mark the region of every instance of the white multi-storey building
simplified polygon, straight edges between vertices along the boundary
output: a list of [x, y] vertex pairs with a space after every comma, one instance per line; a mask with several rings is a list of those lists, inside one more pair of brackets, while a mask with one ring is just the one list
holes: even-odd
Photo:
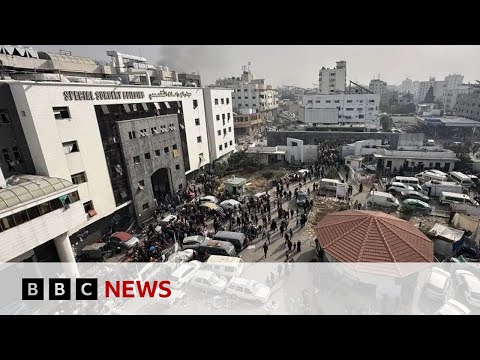
[[379, 79], [372, 79], [370, 82], [369, 86], [369, 90], [374, 93], [377, 94], [383, 94], [386, 90], [387, 92], [387, 83]]
[[419, 82], [419, 86], [417, 96], [417, 101], [421, 103], [423, 102], [430, 87], [434, 88], [435, 86], [435, 78], [431, 78], [427, 81], [423, 81]]
[[321, 95], [306, 95], [303, 97], [304, 113], [304, 122], [308, 124], [323, 125], [360, 125], [369, 128], [380, 128], [380, 123], [379, 112], [380, 94], [345, 94]]
[[219, 159], [231, 152], [235, 150], [234, 123], [232, 105], [232, 89], [206, 88], [204, 91], [204, 95], [206, 115], [207, 122], [208, 140], [210, 151], [210, 161], [214, 161]]
[[245, 67], [241, 78], [230, 78], [220, 79], [216, 81], [216, 86], [234, 89], [234, 93], [232, 93], [233, 104], [233, 108], [240, 112], [241, 109], [252, 109], [256, 112], [268, 112], [278, 108], [278, 92], [273, 89], [271, 85], [266, 85], [264, 79], [254, 79], [251, 71]]
[[346, 72], [347, 70], [346, 65], [346, 61], [338, 61], [335, 68], [331, 69], [323, 67], [319, 72], [319, 90], [321, 94], [330, 94], [342, 92], [345, 92], [346, 86]]

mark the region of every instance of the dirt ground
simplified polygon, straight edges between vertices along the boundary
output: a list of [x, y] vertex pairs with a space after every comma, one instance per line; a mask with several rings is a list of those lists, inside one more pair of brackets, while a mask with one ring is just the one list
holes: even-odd
[[[270, 190], [272, 187], [272, 180], [276, 177], [285, 175], [289, 173], [287, 170], [263, 170], [253, 173], [238, 173], [234, 176], [247, 179], [246, 185], [245, 189], [247, 193], [252, 195], [256, 193]], [[229, 175], [218, 179], [220, 184], [216, 191], [221, 192], [225, 191], [224, 181], [227, 179], [232, 177], [232, 175]], [[272, 173], [273, 175], [272, 177], [267, 179], [263, 174], [269, 174]]]

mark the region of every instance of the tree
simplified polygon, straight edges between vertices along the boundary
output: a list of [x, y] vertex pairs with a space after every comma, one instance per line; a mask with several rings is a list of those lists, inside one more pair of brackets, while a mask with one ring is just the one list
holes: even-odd
[[428, 91], [425, 97], [424, 102], [425, 103], [434, 103], [433, 86], [431, 86]]
[[392, 120], [390, 116], [386, 115], [381, 115], [380, 120], [380, 121], [383, 131], [387, 132], [391, 131], [392, 125]]

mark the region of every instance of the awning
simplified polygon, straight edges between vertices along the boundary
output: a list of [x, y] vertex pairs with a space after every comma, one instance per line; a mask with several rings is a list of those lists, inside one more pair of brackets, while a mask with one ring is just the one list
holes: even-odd
[[221, 210], [221, 207], [219, 205], [209, 202], [205, 202], [201, 204], [200, 203], [200, 207], [205, 207], [216, 211]]
[[160, 110], [160, 107], [158, 103], [154, 102], [154, 105], [157, 110]]
[[131, 111], [130, 106], [129, 108], [129, 104], [123, 104], [124, 110], [128, 113], [132, 112]]
[[109, 114], [108, 106], [106, 105], [101, 105], [101, 107], [103, 114]]
[[168, 102], [164, 102], [164, 103], [168, 110], [169, 109], [171, 108], [171, 107], [169, 103]]
[[142, 106], [145, 111], [148, 111], [148, 107], [146, 103], [141, 103]]

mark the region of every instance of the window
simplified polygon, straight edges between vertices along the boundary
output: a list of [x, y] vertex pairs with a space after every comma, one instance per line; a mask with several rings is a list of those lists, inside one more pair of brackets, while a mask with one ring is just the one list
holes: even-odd
[[224, 137], [227, 133], [227, 131], [224, 127], [223, 131]]
[[152, 127], [151, 130], [152, 135], [160, 133], [157, 131], [157, 127]]
[[175, 124], [169, 124], [169, 129], [170, 131], [174, 131], [175, 129]]
[[347, 103], [352, 103], [352, 100], [347, 100]]
[[227, 113], [227, 120], [230, 120], [231, 114], [229, 113]]
[[148, 152], [144, 154], [146, 160], [152, 159], [151, 158], [151, 156], [149, 152]]
[[363, 116], [365, 115], [362, 114], [358, 115], [359, 120], [360, 119], [363, 119], [365, 117]]
[[221, 103], [223, 106], [224, 102], [224, 98], [219, 99], [221, 100]]
[[58, 120], [63, 119], [70, 119], [71, 117], [70, 118], [69, 108], [67, 107], [52, 107], [55, 118], [56, 119]]
[[74, 152], [79, 152], [77, 141], [70, 141], [72, 142], [68, 142], [62, 143], [64, 151], [64, 154], [68, 154]]
[[246, 88], [242, 91], [247, 92], [248, 90]]
[[21, 116], [24, 117], [26, 117], [26, 113], [23, 109], [21, 112]]
[[160, 150], [158, 149], [156, 150], [155, 151], [155, 156], [160, 156]]
[[34, 206], [34, 207], [27, 209], [27, 214], [30, 220], [32, 220], [40, 216], [40, 212], [38, 206]]
[[233, 145], [233, 141], [231, 139], [230, 141], [230, 146], [232, 146]]
[[222, 145], [219, 145], [219, 151], [222, 151]]
[[201, 119], [197, 118], [195, 120], [195, 125], [198, 126], [200, 125], [200, 120]]
[[220, 120], [220, 116], [218, 113], [216, 116], [216, 120], [219, 121]]
[[39, 205], [40, 214], [43, 215], [52, 211], [51, 209], [50, 202], [47, 202]]
[[357, 111], [362, 111], [364, 109], [362, 108], [357, 108]]
[[28, 222], [29, 218], [28, 220], [27, 212], [25, 211], [21, 211], [14, 214], [13, 215], [14, 220], [17, 226], [23, 223]]
[[176, 170], [180, 170], [180, 166], [178, 163], [175, 167]]
[[331, 100], [326, 100], [326, 103], [331, 103]]
[[164, 147], [164, 153], [169, 153], [169, 147]]
[[334, 100], [334, 103], [339, 103], [339, 100]]
[[93, 210], [93, 205], [92, 201], [89, 201], [83, 204], [85, 213], [89, 213], [90, 210]]
[[228, 147], [228, 143], [226, 143], [228, 142], [224, 143], [224, 148], [226, 149]]
[[230, 126], [228, 129], [229, 133], [230, 132], [232, 131]]
[[11, 123], [9, 117], [8, 113], [4, 111], [0, 112], [0, 117], [1, 123], [5, 124], [9, 124]]
[[87, 182], [86, 176], [85, 172], [80, 172], [82, 173], [76, 173], [78, 174], [71, 175], [72, 183], [75, 184], [81, 184]]
[[223, 119], [223, 126], [225, 126], [225, 119]]
[[214, 101], [215, 105], [218, 105], [218, 99], [217, 97]]
[[222, 114], [222, 120], [225, 120], [226, 117], [225, 114]]
[[138, 183], [139, 187], [142, 187], [142, 189], [145, 185], [145, 181], [144, 180], [140, 180]]
[[248, 100], [248, 96], [245, 96], [245, 100]]
[[228, 98], [226, 98], [226, 104], [228, 105], [230, 103], [230, 99]]
[[129, 139], [133, 139], [136, 138], [136, 132], [134, 131], [130, 131], [129, 134]]
[[173, 150], [177, 150], [177, 145], [175, 144], [172, 145]]
[[359, 100], [359, 103], [363, 103], [363, 100]]
[[203, 137], [199, 136], [197, 138], [197, 143], [201, 143], [202, 142], [202, 138]]
[[351, 108], [346, 108], [346, 111], [352, 111], [355, 109]]
[[374, 100], [369, 100], [369, 103], [374, 103], [376, 101]]
[[221, 136], [221, 130], [218, 130], [217, 134], [218, 132], [218, 136]]
[[142, 206], [143, 210], [145, 211], [149, 209], [149, 206], [148, 201], [146, 204], [145, 202]]
[[141, 129], [140, 132], [140, 136], [143, 137], [147, 136], [147, 130], [145, 129]]
[[241, 100], [241, 96], [238, 96], [237, 99], [240, 100]]
[[193, 100], [193, 107], [195, 110], [198, 106], [198, 100]]
[[368, 108], [368, 110], [372, 111], [376, 109], [374, 108]]
[[133, 157], [133, 160], [134, 164], [140, 164], [140, 156], [137, 156]]

